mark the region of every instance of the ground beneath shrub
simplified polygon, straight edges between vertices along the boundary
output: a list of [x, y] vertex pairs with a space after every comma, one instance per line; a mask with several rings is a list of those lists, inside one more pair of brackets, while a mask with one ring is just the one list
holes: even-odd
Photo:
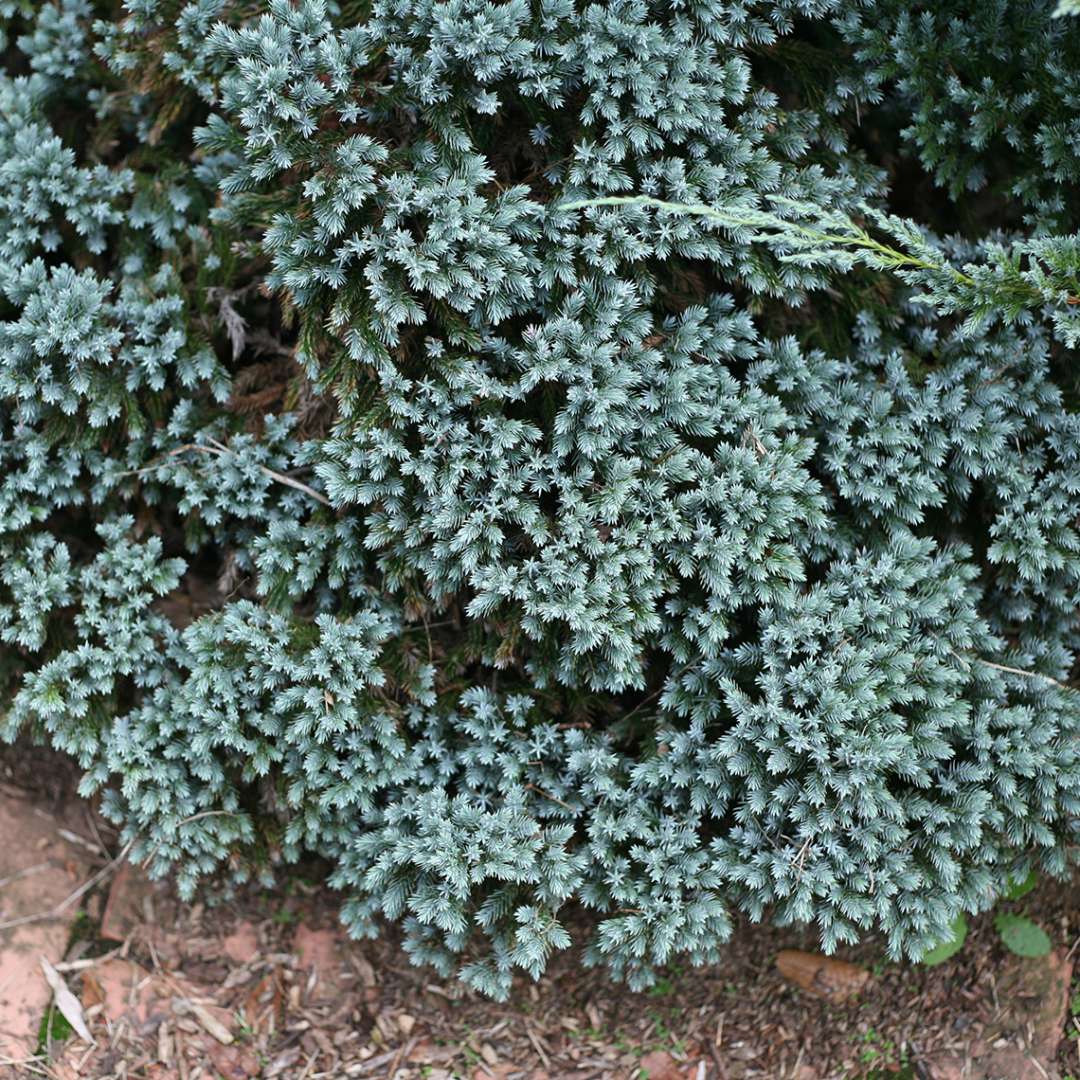
[[59, 783], [42, 789], [41, 776], [57, 777], [56, 762], [14, 759], [4, 750], [0, 762], [0, 1076], [145, 1080], [319, 1080], [325, 1078], [597, 1080], [601, 1078], [757, 1080], [1055, 1078], [1080, 1077], [1080, 978], [1072, 975], [1072, 959], [1080, 943], [1080, 913], [1072, 884], [1044, 883], [1014, 906], [1046, 928], [1056, 947], [1051, 957], [1022, 961], [1002, 951], [989, 916], [974, 921], [964, 950], [935, 969], [890, 962], [873, 943], [844, 953], [841, 966], [822, 962], [811, 933], [740, 926], [721, 966], [699, 969], [671, 968], [651, 991], [636, 994], [610, 983], [600, 971], [582, 969], [576, 953], [558, 956], [539, 985], [521, 978], [509, 1003], [491, 1003], [410, 964], [393, 936], [371, 943], [348, 942], [336, 924], [336, 896], [318, 883], [319, 867], [299, 868], [274, 890], [250, 889], [212, 905], [184, 904], [124, 861], [114, 833], [83, 803], [66, 799]]

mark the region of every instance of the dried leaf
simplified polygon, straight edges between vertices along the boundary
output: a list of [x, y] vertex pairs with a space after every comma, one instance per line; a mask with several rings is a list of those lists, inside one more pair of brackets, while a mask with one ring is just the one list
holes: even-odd
[[862, 990], [871, 978], [869, 972], [852, 964], [821, 955], [794, 950], [783, 950], [777, 955], [776, 965], [781, 975], [810, 993], [838, 1002], [843, 1001]]
[[234, 1040], [232, 1033], [206, 1008], [197, 1002], [189, 1001], [188, 1005], [193, 1015], [211, 1036], [223, 1045], [230, 1045]]
[[219, 316], [222, 324], [225, 328], [231, 344], [234, 360], [238, 359], [244, 351], [247, 338], [247, 320], [232, 306], [232, 296], [227, 292], [223, 291], [219, 304]]
[[82, 1005], [70, 990], [60, 975], [45, 957], [40, 956], [40, 964], [46, 980], [53, 991], [56, 1006], [64, 1018], [80, 1038], [91, 1045], [97, 1045], [86, 1024]]

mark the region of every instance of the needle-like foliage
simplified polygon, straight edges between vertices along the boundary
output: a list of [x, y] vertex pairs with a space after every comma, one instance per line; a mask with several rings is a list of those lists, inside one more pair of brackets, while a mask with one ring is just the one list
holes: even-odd
[[947, 1], [920, 15], [898, 0], [265, 0], [0, 0], [5, 73], [0, 76], [0, 733], [45, 738], [75, 757], [139, 856], [190, 892], [213, 873], [265, 877], [309, 852], [327, 859], [355, 935], [400, 922], [410, 955], [498, 996], [587, 925], [585, 959], [643, 986], [667, 960], [717, 961], [737, 914], [816, 925], [825, 948], [879, 933], [894, 955], [919, 956], [1033, 868], [1067, 871], [1080, 806], [1080, 699], [1070, 684], [1080, 637], [1080, 441], [1077, 109], [1080, 23], [1046, 0]]

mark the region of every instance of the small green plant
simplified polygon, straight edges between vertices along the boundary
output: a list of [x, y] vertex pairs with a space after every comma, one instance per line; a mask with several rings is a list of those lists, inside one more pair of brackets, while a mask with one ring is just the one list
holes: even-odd
[[880, 956], [874, 960], [870, 968], [871, 972], [876, 978], [880, 978], [888, 971], [892, 964], [888, 957], [884, 956]]
[[[1005, 948], [1016, 955], [1027, 957], [1039, 957], [1047, 955], [1052, 947], [1051, 940], [1044, 930], [1026, 916], [1013, 912], [1002, 912], [995, 917], [994, 925]], [[962, 912], [953, 923], [953, 932], [951, 936], [923, 955], [920, 962], [929, 966], [940, 964], [952, 957], [964, 946], [968, 933], [968, 922]], [[1029, 894], [1036, 886], [1038, 879], [1035, 871], [1029, 871], [1027, 875], [1018, 879], [1010, 878], [1007, 887], [1000, 898], [1007, 902], [1015, 902]], [[1080, 994], [1072, 1002], [1080, 1004]]]
[[946, 961], [958, 952], [963, 946], [968, 934], [968, 923], [965, 915], [962, 913], [957, 916], [952, 925], [952, 936], [924, 954], [921, 961], [924, 965], [935, 966]]
[[657, 1009], [651, 1009], [647, 1014], [653, 1025], [654, 1036], [649, 1043], [649, 1048], [654, 1049], [681, 1052], [685, 1049], [685, 1041], [675, 1033], [671, 1026], [671, 1021], [674, 1016], [677, 1020], [678, 1012], [671, 1009], [664, 1011]]
[[1031, 920], [1023, 916], [1003, 912], [996, 917], [995, 926], [1005, 947], [1014, 954], [1024, 957], [1039, 957], [1047, 955], [1051, 951], [1052, 943], [1047, 933]]
[[853, 1043], [861, 1044], [861, 1048], [858, 1052], [858, 1061], [861, 1069], [857, 1074], [860, 1080], [893, 1080], [910, 1075], [907, 1051], [904, 1047], [898, 1047], [895, 1041], [885, 1037], [871, 1026], [864, 1031], [854, 1033], [850, 1038]]
[[60, 1012], [51, 1003], [39, 1026], [37, 1042], [37, 1054], [47, 1054], [54, 1044], [61, 1043], [73, 1034], [73, 1027]]
[[874, 1067], [860, 1075], [859, 1080], [918, 1080], [918, 1075], [910, 1064], [903, 1063], [896, 1066]]
[[874, 1044], [875, 1037], [872, 1032], [867, 1032], [862, 1037], [863, 1041], [869, 1044], [862, 1048], [859, 1056], [862, 1064], [867, 1065], [876, 1063], [883, 1053], [883, 1049]]
[[1017, 880], [1010, 877], [1008, 887], [1003, 895], [1006, 900], [1013, 901], [1018, 900], [1030, 893], [1035, 887], [1038, 881], [1037, 873], [1032, 869], [1024, 878]]

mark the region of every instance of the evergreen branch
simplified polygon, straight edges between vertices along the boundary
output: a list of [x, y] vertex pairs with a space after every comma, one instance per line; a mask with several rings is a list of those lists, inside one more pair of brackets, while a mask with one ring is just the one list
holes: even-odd
[[1069, 348], [1080, 342], [1080, 235], [1039, 237], [1015, 240], [1008, 245], [988, 240], [976, 245], [976, 258], [959, 268], [948, 259], [940, 241], [926, 235], [914, 222], [864, 206], [863, 211], [879, 232], [888, 235], [895, 243], [883, 243], [845, 213], [775, 196], [769, 201], [794, 215], [790, 217], [751, 208], [730, 209], [705, 204], [677, 203], [645, 196], [609, 196], [561, 203], [556, 209], [573, 210], [600, 207], [646, 207], [665, 212], [702, 217], [730, 230], [750, 230], [749, 240], [774, 250], [780, 260], [808, 267], [825, 266], [845, 273], [857, 265], [893, 273], [919, 291], [913, 299], [932, 306], [940, 316], [962, 315], [964, 333], [973, 334], [995, 318], [1009, 324], [1031, 311], [1047, 310], [1055, 335]]
[[959, 282], [970, 285], [975, 283], [972, 278], [943, 261], [933, 262], [877, 241], [863, 228], [846, 216], [835, 212], [822, 212], [821, 208], [788, 200], [773, 199], [816, 216], [822, 227], [784, 218], [766, 211], [746, 210], [736, 213], [706, 204], [684, 204], [643, 196], [611, 196], [560, 204], [559, 209], [571, 210], [599, 206], [645, 206], [670, 212], [696, 215], [713, 220], [726, 228], [756, 230], [753, 239], [773, 247], [782, 247], [786, 244], [799, 244], [801, 256], [810, 253], [802, 246], [808, 243], [820, 247], [823, 256], [842, 248], [859, 252], [864, 261], [875, 268], [925, 270], [951, 274]]

